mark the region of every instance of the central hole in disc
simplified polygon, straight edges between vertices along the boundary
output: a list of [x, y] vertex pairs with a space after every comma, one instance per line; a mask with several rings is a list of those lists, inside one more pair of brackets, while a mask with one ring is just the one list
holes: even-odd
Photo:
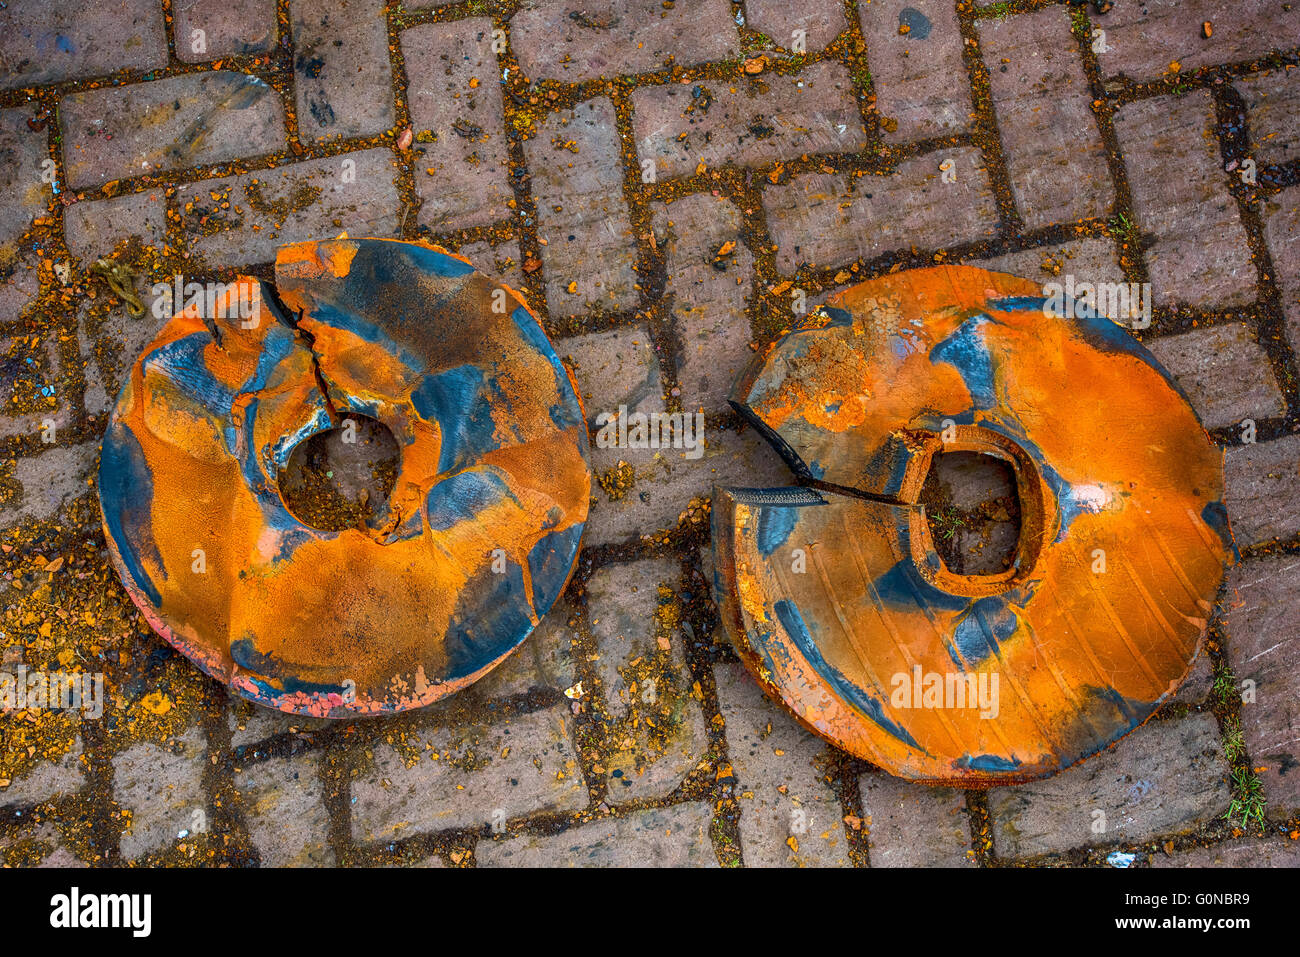
[[950, 572], [963, 575], [987, 575], [1000, 573], [1010, 568], [1015, 558], [1020, 535], [1020, 510], [1016, 479], [1011, 464], [1003, 459], [975, 452], [959, 451], [934, 455], [921, 495], [934, 545]]
[[306, 525], [324, 531], [371, 527], [383, 515], [397, 475], [400, 456], [398, 443], [389, 428], [376, 419], [353, 413], [343, 420], [340, 426], [314, 434], [294, 447], [286, 467], [279, 474], [280, 493], [289, 512]]

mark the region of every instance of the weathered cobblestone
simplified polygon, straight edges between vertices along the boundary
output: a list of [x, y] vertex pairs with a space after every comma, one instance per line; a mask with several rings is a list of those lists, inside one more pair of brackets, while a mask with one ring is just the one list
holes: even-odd
[[203, 734], [197, 727], [161, 747], [150, 743], [136, 745], [114, 758], [114, 789], [118, 804], [129, 814], [120, 842], [122, 856], [129, 860], [160, 850], [176, 841], [182, 831], [194, 832], [206, 826], [210, 811], [202, 786], [205, 747]]
[[574, 315], [593, 309], [620, 310], [636, 303], [635, 244], [627, 208], [623, 200], [619, 142], [613, 103], [603, 97], [580, 104], [575, 110], [550, 115], [524, 147], [533, 172], [532, 189], [540, 220], [539, 235], [544, 242], [543, 259], [546, 269], [547, 298], [552, 315]]
[[305, 141], [373, 135], [393, 126], [394, 112], [384, 0], [293, 0], [291, 5], [298, 120], [300, 134]]
[[662, 589], [675, 593], [682, 575], [676, 560], [650, 559], [623, 565], [605, 566], [594, 574], [588, 585], [588, 614], [599, 655], [597, 670], [608, 720], [608, 754], [600, 766], [608, 787], [607, 803], [615, 805], [628, 800], [666, 796], [702, 760], [707, 746], [705, 721], [684, 654], [685, 637], [671, 616], [677, 598], [665, 602]]
[[513, 194], [510, 188], [499, 69], [492, 48], [493, 21], [485, 17], [454, 22], [426, 24], [402, 32], [401, 43], [408, 80], [408, 99], [413, 127], [421, 137], [416, 144], [415, 183], [422, 202], [418, 223], [432, 228], [486, 225], [509, 217]]
[[1265, 235], [1277, 273], [1276, 279], [1287, 323], [1288, 339], [1293, 349], [1300, 348], [1300, 189], [1290, 188], [1263, 202], [1262, 207]]
[[1300, 711], [1300, 629], [1296, 598], [1300, 584], [1300, 556], [1276, 555], [1245, 562], [1231, 570], [1228, 584], [1226, 622], [1230, 637], [1229, 658], [1239, 689], [1246, 680], [1254, 683], [1254, 701], [1242, 700], [1241, 725], [1250, 759], [1263, 784], [1270, 814], [1280, 817], [1300, 807], [1300, 747], [1295, 730]]
[[687, 65], [726, 58], [739, 53], [739, 37], [725, 4], [681, 4], [669, 9], [656, 0], [606, 0], [590, 3], [567, 0], [525, 0], [511, 20], [511, 46], [525, 75], [532, 80], [553, 78], [575, 83], [600, 77], [656, 71], [668, 63]]
[[1169, 702], [1190, 707], [1203, 707], [1212, 689], [1214, 677], [1212, 661], [1207, 651], [1202, 649], [1193, 663], [1186, 677]]
[[850, 76], [838, 61], [822, 61], [794, 75], [763, 74], [742, 80], [718, 82], [706, 80], [645, 87], [633, 93], [634, 127], [640, 159], [654, 159], [657, 179], [693, 175], [701, 165], [712, 167], [728, 164], [751, 166], [805, 154], [848, 152], [860, 149], [866, 140]]
[[1241, 94], [1245, 103], [1250, 131], [1252, 147], [1251, 155], [1260, 165], [1285, 163], [1300, 156], [1300, 70], [1293, 67], [1266, 72], [1237, 80], [1234, 85]]
[[25, 824], [0, 843], [0, 866], [52, 868], [78, 868], [87, 867], [64, 844], [62, 835], [50, 818], [39, 822], [29, 817]]
[[1152, 854], [1150, 860], [1150, 865], [1155, 868], [1259, 867], [1268, 868], [1300, 868], [1300, 844], [1288, 837], [1275, 837], [1270, 839], [1253, 840], [1238, 844], [1221, 845], [1207, 848], [1195, 848], [1170, 855]]
[[373, 149], [214, 180], [199, 181], [177, 189], [182, 227], [190, 246], [208, 266], [242, 265], [273, 261], [279, 245], [315, 238], [330, 238], [345, 231], [354, 236], [386, 237], [396, 235], [398, 198], [392, 154], [383, 149]]
[[241, 699], [231, 702], [227, 721], [231, 732], [230, 743], [238, 758], [242, 758], [251, 750], [257, 749], [249, 747], [264, 742], [278, 735], [288, 733], [301, 733], [309, 735], [330, 726], [331, 722], [326, 719], [319, 719], [290, 714], [254, 705]]
[[1070, 15], [1066, 8], [1057, 6], [980, 25], [981, 50], [988, 68], [990, 87], [1018, 210], [1028, 228], [1039, 228], [1054, 223], [1105, 216], [1113, 199], [1109, 171], [1096, 122], [1089, 105], [1091, 98], [1079, 53], [1070, 32]]
[[574, 660], [577, 635], [569, 623], [575, 616], [573, 608], [561, 601], [557, 603], [524, 644], [500, 665], [477, 683], [475, 689], [483, 699], [488, 700], [524, 694], [539, 688], [561, 693], [576, 683]]
[[[943, 0], [877, 0], [858, 6], [863, 32], [868, 39], [868, 57], [879, 114], [889, 121], [881, 132], [886, 142], [900, 143], [956, 133], [969, 128], [972, 114], [970, 87], [962, 54], [963, 44], [954, 5]], [[899, 32], [902, 26], [908, 26], [907, 33]]]
[[1277, 507], [1279, 502], [1290, 502], [1295, 495], [1300, 495], [1300, 436], [1291, 435], [1269, 442], [1236, 446], [1228, 450], [1225, 465], [1225, 502], [1238, 546], [1244, 547], [1274, 539], [1288, 539], [1300, 532], [1300, 516], [1295, 509]]
[[[59, 391], [64, 379], [54, 338], [36, 335], [21, 335], [10, 338], [0, 338], [0, 359], [9, 373], [0, 382], [0, 437], [23, 434], [34, 435], [42, 430], [49, 421], [60, 431], [71, 425], [67, 404], [59, 402]], [[30, 410], [23, 414], [20, 409]]]
[[833, 760], [832, 750], [765, 697], [751, 675], [740, 664], [728, 663], [714, 667], [720, 707], [727, 728], [728, 752], [736, 782], [734, 788], [740, 807], [740, 829], [743, 860], [747, 866], [850, 866], [843, 810], [828, 782], [827, 765]]
[[696, 803], [636, 812], [582, 825], [555, 835], [527, 835], [479, 842], [475, 852], [479, 866], [544, 867], [718, 867], [718, 862], [710, 843], [708, 833], [712, 815], [708, 805]]
[[[1236, 0], [1228, 4], [1217, 0], [1145, 0], [1141, 3], [1116, 4], [1106, 16], [1093, 22], [1106, 29], [1106, 52], [1098, 54], [1101, 67], [1106, 74], [1124, 73], [1136, 80], [1179, 71], [1187, 72], [1207, 65], [1251, 59], [1300, 35], [1300, 6], [1266, 0]], [[1202, 34], [1202, 22], [1212, 22], [1212, 35], [1208, 40]]]
[[1158, 339], [1147, 343], [1149, 349], [1174, 376], [1191, 401], [1206, 426], [1212, 428], [1238, 424], [1245, 419], [1262, 419], [1285, 414], [1285, 404], [1264, 352], [1247, 327], [1241, 323], [1231, 323]]
[[463, 245], [457, 252], [469, 259], [476, 269], [488, 277], [502, 282], [522, 295], [521, 289], [523, 278], [522, 264], [518, 244], [513, 241], [505, 241], [495, 244], [485, 241]]
[[81, 0], [40, 0], [36, 2], [10, 2], [0, 13], [0, 88], [12, 88], [108, 74], [123, 70], [146, 70], [165, 66], [168, 58], [162, 11], [156, 0], [121, 0], [117, 2], [88, 5]]
[[[597, 417], [604, 411], [614, 416], [624, 404], [630, 412], [650, 412], [664, 409], [658, 357], [648, 330], [640, 325], [561, 340], [556, 347], [575, 375], [590, 427], [595, 429]], [[599, 457], [604, 450], [593, 449], [593, 455]]]
[[1025, 278], [1041, 281], [1045, 286], [1050, 283], [1064, 284], [1068, 276], [1073, 276], [1075, 283], [1118, 283], [1126, 281], [1116, 257], [1114, 242], [1108, 239], [1086, 239], [1063, 244], [1048, 246], [992, 257], [966, 259], [970, 264], [995, 271], [1005, 272]]
[[[980, 153], [973, 149], [959, 149], [902, 161], [894, 173], [887, 176], [863, 176], [852, 180], [850, 189], [843, 176], [816, 173], [798, 177], [786, 185], [767, 189], [763, 197], [771, 234], [778, 247], [776, 259], [779, 271], [790, 274], [802, 262], [824, 267], [845, 264], [861, 256], [867, 259], [911, 245], [938, 248], [961, 242], [987, 238], [996, 228], [996, 209]], [[956, 182], [944, 182], [941, 163], [949, 162]]]
[[332, 848], [328, 844], [328, 818], [323, 801], [323, 789], [320, 781], [319, 758], [312, 754], [272, 760], [246, 768], [235, 776], [235, 789], [241, 793], [249, 820], [250, 836], [260, 855], [261, 865], [265, 867], [327, 866], [335, 862]]
[[632, 487], [613, 500], [604, 490], [593, 487], [593, 501], [584, 540], [592, 545], [631, 541], [653, 536], [657, 531], [670, 531], [691, 520], [688, 512], [693, 500], [711, 496], [714, 486], [768, 487], [793, 484], [790, 472], [774, 450], [751, 430], [736, 432], [711, 428], [706, 414], [705, 425], [706, 444], [702, 456], [692, 459], [685, 450], [594, 449], [593, 464], [598, 471], [615, 467], [620, 460], [632, 470]]
[[[160, 308], [161, 316], [156, 314], [152, 285], [140, 284], [136, 290], [146, 311], [140, 318], [130, 316], [124, 304], [100, 297], [81, 310], [79, 334], [86, 381], [84, 403], [88, 414], [103, 413], [117, 397], [126, 371], [145, 345], [158, 333], [170, 315], [170, 310]], [[106, 200], [78, 202], [65, 210], [65, 233], [70, 254], [83, 271], [102, 256], [120, 256], [127, 263], [146, 248], [167, 251], [166, 200], [161, 190], [156, 189]], [[99, 343], [98, 351], [90, 350], [93, 343]]]
[[77, 792], [84, 785], [83, 748], [79, 735], [69, 750], [55, 761], [39, 765], [27, 773], [10, 781], [8, 785], [0, 790], [0, 807], [30, 807]]
[[45, 133], [29, 129], [26, 110], [16, 108], [0, 110], [0, 175], [0, 194], [6, 198], [0, 209], [0, 322], [14, 320], [39, 291], [35, 258], [19, 247], [19, 242], [46, 209], [52, 188], [42, 180], [43, 164], [50, 163]]
[[1125, 158], [1140, 231], [1153, 235], [1156, 241], [1145, 253], [1156, 304], [1184, 303], [1210, 308], [1244, 304], [1255, 299], [1255, 272], [1236, 204], [1230, 192], [1212, 129], [1213, 103], [1208, 93], [1197, 91], [1181, 96], [1159, 97], [1127, 104], [1116, 116], [1115, 128]]
[[869, 846], [869, 862], [872, 867], [952, 867], [972, 865], [975, 857], [970, 848], [970, 831], [964, 792], [954, 789], [928, 787], [903, 781], [878, 772], [870, 772], [860, 777], [859, 787]]
[[256, 77], [230, 71], [215, 71], [69, 95], [61, 104], [66, 171], [71, 184], [77, 188], [98, 185], [111, 180], [224, 161], [284, 149], [285, 143], [283, 106], [276, 92]]
[[707, 417], [728, 411], [727, 397], [738, 373], [754, 354], [749, 346], [751, 333], [745, 310], [752, 293], [753, 255], [744, 242], [740, 210], [730, 202], [707, 193], [689, 196], [654, 209], [654, 230], [665, 251], [669, 278], [665, 294], [670, 297], [679, 346], [677, 370], [683, 408], [689, 411], [703, 410]]
[[386, 744], [375, 748], [373, 767], [352, 783], [354, 840], [361, 842], [392, 841], [429, 831], [490, 825], [497, 811], [509, 818], [540, 809], [575, 810], [588, 805], [587, 789], [571, 741], [572, 719], [566, 706], [556, 707], [487, 724], [457, 728], [429, 729], [407, 737], [403, 753]]
[[97, 440], [69, 446], [52, 446], [39, 455], [18, 459], [12, 475], [22, 493], [15, 499], [0, 505], [0, 527], [6, 527], [24, 522], [51, 518], [65, 503], [90, 491], [89, 481], [98, 460], [99, 446]]
[[797, 4], [782, 0], [747, 0], [745, 7], [747, 18], [746, 25], [770, 38], [783, 48], [793, 51], [796, 31], [802, 31], [804, 47], [809, 52], [824, 48], [847, 26], [843, 4], [837, 0], [805, 0]]
[[[65, 234], [69, 250], [83, 269], [88, 268], [96, 258], [113, 254], [121, 247], [125, 253], [133, 236], [144, 246], [150, 246], [161, 251], [165, 248], [167, 235], [166, 200], [161, 190], [153, 189], [104, 200], [82, 201], [67, 207], [64, 216]], [[148, 298], [142, 294], [142, 300], [148, 305]]]
[[1012, 788], [997, 788], [987, 794], [994, 850], [1000, 858], [1021, 858], [1093, 844], [1140, 841], [1150, 837], [1188, 829], [1228, 809], [1227, 765], [1222, 753], [1217, 723], [1210, 714], [1194, 714], [1175, 722], [1148, 723], [1121, 740], [1115, 747], [1049, 779]]
[[198, 63], [234, 55], [269, 52], [274, 46], [277, 36], [276, 0], [174, 0], [172, 7], [177, 58], [184, 62]]

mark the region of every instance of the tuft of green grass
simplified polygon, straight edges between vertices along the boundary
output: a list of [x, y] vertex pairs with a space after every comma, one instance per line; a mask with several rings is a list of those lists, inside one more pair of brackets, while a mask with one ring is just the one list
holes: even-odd
[[1244, 828], [1253, 825], [1261, 831], [1265, 829], [1265, 801], [1261, 783], [1256, 775], [1249, 769], [1237, 768], [1232, 771], [1231, 776], [1233, 796], [1229, 808], [1224, 817], [1228, 822]]
[[1215, 672], [1211, 689], [1211, 697], [1214, 702], [1225, 708], [1230, 708], [1239, 698], [1240, 693], [1237, 684], [1237, 679], [1230, 666], [1224, 662]]
[[1124, 212], [1117, 212], [1108, 222], [1108, 228], [1113, 236], [1135, 240], [1137, 236], [1137, 227]]
[[1224, 717], [1222, 724], [1225, 756], [1229, 763], [1234, 765], [1245, 758], [1245, 745], [1239, 716], [1235, 713]]
[[750, 29], [741, 36], [741, 44], [742, 60], [759, 52], [776, 49], [777, 43], [773, 38], [759, 31]]
[[1011, 14], [1015, 6], [1015, 0], [1002, 0], [1002, 1], [979, 9], [978, 14], [981, 19], [989, 19], [1006, 20]]
[[946, 506], [934, 514], [932, 518], [932, 524], [942, 539], [949, 540], [961, 529], [966, 527], [966, 520], [962, 512], [953, 506]]

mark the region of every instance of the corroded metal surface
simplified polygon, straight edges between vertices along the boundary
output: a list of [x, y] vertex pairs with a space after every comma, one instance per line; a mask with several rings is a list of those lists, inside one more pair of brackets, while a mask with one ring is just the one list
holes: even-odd
[[[848, 289], [752, 363], [733, 390], [733, 403], [771, 440], [812, 489], [717, 490], [714, 511], [716, 585], [725, 619], [742, 658], [766, 688], [814, 732], [899, 776], [935, 783], [980, 787], [1049, 775], [1102, 749], [1146, 720], [1183, 680], [1197, 652], [1227, 564], [1235, 553], [1222, 499], [1224, 458], [1164, 369], [1130, 334], [1104, 317], [1061, 318], [1047, 314], [1038, 284], [969, 267], [938, 267], [883, 277]], [[919, 496], [935, 454], [971, 450], [1007, 460], [1016, 476], [1022, 531], [1014, 564], [1001, 575], [969, 576], [952, 572], [938, 555]]]
[[[591, 474], [584, 418], [575, 387], [539, 324], [518, 296], [437, 247], [393, 240], [340, 240], [284, 246], [275, 263], [276, 287], [285, 315], [259, 280], [241, 277], [228, 291], [218, 318], [205, 320], [194, 305], [174, 317], [137, 360], [114, 410], [103, 445], [99, 487], [107, 539], [123, 583], [156, 632], [243, 697], [292, 713], [337, 716], [399, 711], [428, 704], [474, 682], [518, 647], [559, 596], [574, 565], [587, 513]], [[322, 532], [294, 518], [281, 497], [277, 480], [296, 444], [354, 414], [371, 416], [392, 430], [401, 462], [385, 511], [366, 527]], [[240, 296], [253, 304], [247, 319], [236, 308]]]

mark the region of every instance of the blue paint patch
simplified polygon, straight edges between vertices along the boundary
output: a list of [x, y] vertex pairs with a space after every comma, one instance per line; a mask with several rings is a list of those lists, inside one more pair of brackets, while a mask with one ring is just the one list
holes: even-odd
[[944, 362], [953, 366], [961, 376], [978, 410], [995, 409], [997, 402], [994, 387], [994, 370], [992, 357], [983, 338], [981, 327], [994, 322], [989, 316], [981, 314], [968, 319], [945, 339], [932, 348], [929, 358], [932, 363]]
[[485, 453], [499, 447], [495, 437], [496, 426], [493, 417], [492, 399], [487, 393], [483, 370], [476, 365], [464, 364], [424, 378], [411, 396], [416, 411], [424, 418], [438, 423], [442, 433], [438, 467], [443, 473], [466, 467]]
[[536, 319], [521, 305], [512, 312], [512, 318], [517, 328], [529, 344], [548, 360], [555, 375], [556, 387], [560, 399], [549, 411], [552, 422], [562, 430], [583, 426], [580, 403], [561, 360]]
[[144, 375], [154, 374], [162, 376], [176, 384], [177, 391], [220, 423], [228, 422], [236, 391], [214, 378], [203, 361], [203, 352], [212, 340], [207, 331], [200, 331], [159, 346], [141, 362]]
[[966, 755], [954, 762], [954, 767], [960, 769], [996, 773], [1015, 773], [1022, 767], [1021, 762], [1017, 759], [985, 754], [979, 755]]
[[110, 538], [117, 546], [119, 554], [136, 586], [148, 597], [155, 607], [161, 606], [161, 595], [145, 570], [133, 542], [146, 551], [148, 558], [159, 568], [164, 567], [152, 534], [150, 508], [153, 498], [152, 475], [137, 437], [120, 423], [115, 423], [105, 437], [101, 454], [99, 484], [101, 505]]
[[849, 311], [835, 307], [823, 306], [820, 311], [821, 315], [827, 319], [822, 328], [852, 327], [852, 315]]
[[533, 626], [525, 610], [528, 606], [527, 593], [520, 566], [510, 562], [505, 573], [480, 575], [461, 593], [456, 612], [446, 634], [444, 649], [447, 657], [446, 674], [449, 681], [463, 678], [482, 668], [486, 663], [496, 660], [520, 643]]
[[816, 646], [798, 609], [791, 601], [783, 599], [775, 603], [774, 610], [785, 631], [816, 670], [821, 675], [833, 686], [838, 693], [854, 707], [871, 718], [877, 725], [902, 742], [918, 750], [923, 750], [907, 730], [885, 717], [883, 703], [872, 696], [867, 690], [852, 682], [824, 659]]
[[453, 475], [438, 482], [430, 490], [426, 499], [429, 525], [433, 531], [446, 531], [463, 522], [477, 520], [483, 511], [505, 500], [517, 502], [503, 473], [497, 468], [484, 466]]
[[267, 471], [268, 477], [273, 479], [286, 467], [294, 449], [301, 443], [314, 435], [330, 430], [332, 425], [328, 411], [322, 403], [301, 426], [287, 433], [263, 449], [263, 456], [270, 467]]
[[256, 650], [256, 640], [251, 636], [244, 636], [230, 644], [231, 660], [248, 674], [242, 675], [252, 681], [268, 700], [287, 694], [324, 695], [332, 694], [342, 696], [350, 689], [340, 684], [311, 682], [292, 677], [288, 669], [274, 657]]
[[421, 357], [404, 348], [382, 330], [378, 326], [353, 312], [327, 300], [318, 300], [313, 305], [312, 310], [313, 318], [322, 325], [329, 326], [349, 332], [364, 341], [376, 345], [391, 355], [397, 356], [402, 364], [411, 369], [419, 370], [424, 368], [424, 363]]
[[1002, 643], [1009, 639], [1017, 628], [1018, 620], [1003, 596], [990, 596], [974, 601], [960, 618], [954, 630], [953, 642], [967, 664], [966, 671], [977, 667], [991, 655], [998, 655]]
[[929, 37], [932, 27], [932, 22], [920, 11], [912, 7], [904, 7], [899, 14], [899, 20], [900, 26], [907, 26], [909, 39], [925, 40]]
[[418, 268], [429, 274], [446, 278], [457, 278], [467, 276], [474, 272], [474, 267], [470, 264], [444, 253], [415, 244], [402, 244], [392, 243], [385, 245], [401, 252]]
[[1003, 312], [1020, 311], [1027, 311], [1044, 312], [1048, 301], [1046, 297], [1040, 296], [1012, 296], [987, 301], [987, 307]]
[[1232, 534], [1226, 509], [1222, 501], [1213, 501], [1206, 504], [1202, 510], [1201, 515], [1202, 520], [1216, 533], [1226, 548], [1230, 549], [1236, 561], [1240, 561], [1241, 556]]
[[539, 540], [530, 552], [528, 558], [533, 594], [533, 608], [539, 616], [546, 614], [562, 590], [577, 553], [583, 528], [580, 523], [559, 531], [554, 531]]
[[761, 509], [758, 519], [756, 535], [758, 547], [762, 555], [769, 556], [779, 547], [785, 544], [799, 519], [800, 512], [798, 508], [792, 507], [768, 506]]
[[882, 604], [894, 609], [906, 611], [920, 606], [947, 611], [964, 611], [970, 603], [970, 599], [948, 593], [937, 588], [918, 574], [914, 567], [910, 557], [904, 557], [895, 563], [887, 572], [875, 579], [873, 584]]
[[[1117, 731], [1114, 736], [1105, 742], [1107, 744], [1123, 736], [1127, 731], [1141, 723], [1152, 711], [1152, 704], [1125, 697], [1112, 687], [1087, 686], [1083, 690], [1087, 703], [1083, 707], [1084, 714], [1092, 714], [1096, 710], [1111, 710], [1129, 726]], [[1121, 722], [1109, 721], [1106, 724], [1118, 724]]]

